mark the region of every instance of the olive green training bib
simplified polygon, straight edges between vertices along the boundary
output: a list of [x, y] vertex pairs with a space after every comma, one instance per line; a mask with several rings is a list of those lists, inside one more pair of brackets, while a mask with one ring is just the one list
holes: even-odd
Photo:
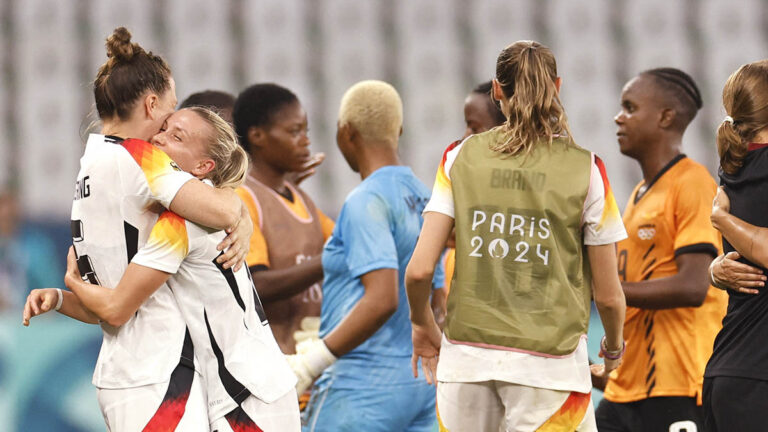
[[582, 240], [582, 215], [590, 182], [592, 153], [569, 143], [566, 138], [555, 138], [550, 148], [544, 141], [537, 144], [528, 156], [507, 156], [490, 150], [490, 144], [505, 139], [501, 127], [487, 132], [473, 136], [465, 141], [450, 171], [456, 214], [456, 265], [449, 297], [445, 334], [450, 341], [488, 345], [492, 348], [509, 348], [556, 356], [568, 354], [574, 351], [581, 336], [586, 334], [589, 318], [591, 291], [591, 278]]

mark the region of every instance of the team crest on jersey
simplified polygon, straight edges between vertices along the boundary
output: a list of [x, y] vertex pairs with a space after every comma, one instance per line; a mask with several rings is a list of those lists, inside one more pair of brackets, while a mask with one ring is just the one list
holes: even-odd
[[641, 225], [638, 230], [638, 237], [642, 240], [650, 240], [655, 236], [656, 232], [655, 225], [651, 224]]

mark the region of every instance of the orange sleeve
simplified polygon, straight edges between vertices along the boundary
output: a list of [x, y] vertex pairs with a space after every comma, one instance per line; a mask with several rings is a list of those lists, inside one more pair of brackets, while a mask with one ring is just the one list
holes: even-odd
[[321, 211], [320, 209], [317, 209], [318, 214], [321, 225], [324, 240], [327, 240], [331, 235], [335, 226], [335, 222]]
[[714, 180], [704, 168], [696, 170], [692, 169], [687, 172], [686, 178], [679, 182], [680, 188], [677, 192], [674, 214], [676, 233], [674, 243], [675, 257], [681, 253], [698, 252], [710, 252], [716, 257], [720, 248], [720, 237], [718, 233], [712, 226], [710, 220], [711, 204], [718, 188]]
[[243, 187], [238, 187], [236, 192], [248, 209], [253, 225], [253, 233], [250, 240], [250, 249], [245, 261], [249, 267], [260, 265], [268, 267], [270, 266], [267, 246], [266, 241], [260, 227], [260, 220], [259, 209], [256, 200], [248, 190]]

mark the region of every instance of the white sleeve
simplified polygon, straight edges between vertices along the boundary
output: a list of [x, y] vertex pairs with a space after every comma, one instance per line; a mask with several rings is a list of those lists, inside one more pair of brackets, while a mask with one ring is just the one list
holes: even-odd
[[176, 273], [189, 252], [189, 240], [186, 220], [167, 210], [160, 217], [153, 228], [146, 244], [137, 253], [132, 260], [133, 263], [172, 274]]
[[599, 157], [595, 156], [591, 167], [590, 184], [583, 210], [582, 223], [585, 245], [601, 245], [613, 243], [628, 238], [614, 197], [607, 176], [604, 165]]
[[423, 212], [436, 212], [444, 214], [452, 218], [455, 218], [454, 202], [450, 174], [451, 169], [464, 142], [460, 144], [448, 146], [444, 154], [438, 169], [430, 200], [425, 207]]

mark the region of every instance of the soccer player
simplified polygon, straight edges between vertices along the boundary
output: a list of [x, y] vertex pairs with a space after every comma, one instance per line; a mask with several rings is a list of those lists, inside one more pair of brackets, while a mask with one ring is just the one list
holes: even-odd
[[[91, 282], [115, 286], [133, 257], [146, 240], [157, 218], [154, 209], [161, 205], [199, 223], [219, 229], [238, 227], [232, 234], [237, 241], [218, 260], [225, 269], [244, 259], [248, 244], [239, 242], [250, 236], [251, 226], [241, 202], [232, 189], [214, 189], [184, 172], [163, 152], [145, 141], [129, 137], [148, 139], [156, 133], [176, 105], [174, 81], [166, 61], [130, 41], [131, 34], [121, 26], [107, 40], [108, 61], [100, 68], [94, 84], [95, 105], [103, 122], [102, 134], [93, 134], [89, 137], [76, 182], [72, 215], [72, 234], [80, 273]], [[134, 432], [159, 423], [187, 431], [208, 431], [205, 395], [200, 376], [194, 370], [192, 363], [192, 348], [187, 339], [184, 321], [169, 289], [165, 286], [152, 295], [126, 323], [119, 327], [101, 322], [104, 338], [93, 380], [108, 430]], [[92, 323], [99, 321], [72, 292], [57, 290], [56, 310]], [[30, 311], [36, 314], [54, 308], [53, 302], [32, 303]], [[225, 249], [233, 238], [229, 237], [218, 248]]]
[[[706, 368], [704, 386], [704, 402], [707, 431], [717, 432], [732, 431], [762, 431], [766, 429], [765, 417], [768, 403], [768, 350], [764, 344], [768, 337], [767, 304], [763, 273], [768, 265], [768, 208], [765, 198], [768, 179], [768, 60], [762, 60], [742, 66], [730, 76], [724, 87], [722, 99], [727, 116], [717, 130], [717, 146], [720, 157], [720, 179], [723, 186], [714, 203], [711, 218], [713, 225], [724, 235], [724, 249], [734, 260], [743, 255], [741, 266], [753, 265], [746, 272], [727, 285], [736, 288], [728, 291], [729, 303], [722, 329], [715, 340], [713, 353]], [[721, 274], [728, 264], [720, 262], [713, 265], [714, 280], [731, 279], [728, 274]]]
[[[622, 327], [625, 306], [618, 276], [611, 269], [616, 264], [615, 242], [626, 237], [601, 159], [574, 144], [558, 94], [560, 85], [554, 56], [548, 48], [534, 41], [518, 41], [503, 49], [497, 60], [492, 96], [500, 102], [507, 119], [505, 125], [470, 137], [446, 152], [440, 164], [431, 199], [426, 207], [424, 226], [407, 271], [406, 280], [413, 330], [413, 372], [416, 377], [419, 358], [428, 381], [437, 383], [438, 417], [442, 431], [525, 431], [595, 431], [595, 424], [590, 393], [591, 386], [586, 341], [591, 297], [595, 298], [606, 333], [600, 352], [606, 358], [602, 374], [617, 367], [623, 354]], [[429, 282], [442, 249], [454, 226], [456, 231], [457, 259], [443, 336], [428, 306]]]
[[[405, 268], [415, 245], [422, 222], [421, 212], [430, 192], [415, 176], [409, 167], [401, 165], [397, 152], [398, 141], [402, 130], [402, 102], [396, 90], [389, 84], [379, 81], [362, 81], [349, 88], [343, 96], [339, 112], [337, 145], [352, 170], [359, 173], [362, 181], [347, 197], [334, 230], [323, 251], [324, 280], [320, 338], [307, 340], [297, 347], [298, 353], [289, 359], [299, 379], [299, 387], [306, 387], [320, 374], [303, 418], [304, 431], [331, 431], [354, 430], [377, 431], [432, 431], [435, 419], [434, 389], [422, 381], [414, 381], [408, 372], [411, 350], [407, 303], [404, 284]], [[442, 274], [435, 278], [435, 287], [442, 287]]]
[[[214, 259], [221, 253], [215, 247], [226, 234], [188, 222], [171, 212], [165, 211], [152, 229], [148, 242], [134, 257], [123, 277], [114, 289], [83, 282], [74, 265], [74, 255], [70, 253], [66, 283], [92, 312], [115, 328], [125, 323], [148, 297], [166, 282], [181, 310], [204, 377], [211, 430], [218, 431], [264, 430], [299, 431], [300, 425], [294, 377], [274, 339], [246, 268], [234, 272], [217, 264]], [[209, 180], [217, 187], [235, 187], [244, 181], [248, 165], [247, 155], [239, 145], [230, 125], [211, 111], [195, 107], [178, 111], [170, 116], [162, 132], [153, 137], [152, 143], [163, 150], [176, 161], [182, 169]], [[204, 134], [185, 136], [182, 142], [173, 138], [185, 130], [204, 130]], [[159, 340], [163, 335], [151, 335]]]
[[335, 223], [318, 209], [312, 199], [301, 189], [288, 181], [290, 173], [303, 171], [313, 160], [309, 147], [307, 115], [297, 97], [289, 90], [275, 84], [256, 84], [241, 92], [236, 101], [233, 114], [235, 127], [241, 145], [251, 157], [251, 165], [245, 184], [236, 191], [248, 207], [254, 227], [247, 263], [278, 343], [285, 354], [295, 353], [294, 333], [307, 329], [305, 317], [320, 317], [323, 272], [320, 256], [324, 242], [330, 235]]
[[706, 168], [682, 154], [682, 136], [702, 104], [698, 87], [688, 74], [673, 68], [658, 68], [642, 72], [625, 85], [621, 97], [621, 109], [615, 118], [620, 151], [639, 162], [644, 177], [631, 194], [623, 218], [629, 237], [618, 244], [618, 271], [628, 306], [624, 331], [627, 347], [625, 362], [611, 375], [605, 388], [604, 398], [596, 412], [598, 428], [602, 431], [620, 431], [703, 430], [703, 413], [701, 407], [703, 371], [725, 311], [724, 292], [709, 287], [708, 264], [719, 254], [720, 238], [708, 219], [716, 185]]

